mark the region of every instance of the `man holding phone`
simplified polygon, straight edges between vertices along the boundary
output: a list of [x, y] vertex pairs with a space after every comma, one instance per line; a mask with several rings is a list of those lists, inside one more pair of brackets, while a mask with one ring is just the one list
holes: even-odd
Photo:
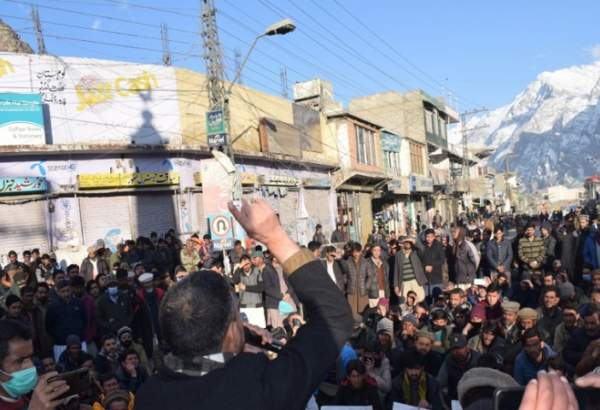
[[[45, 374], [38, 379], [37, 371], [32, 359], [33, 353], [33, 345], [31, 332], [28, 328], [17, 322], [9, 320], [0, 320], [0, 408], [4, 410], [33, 410], [52, 409], [58, 406], [63, 400], [56, 399], [68, 391], [69, 387], [64, 380], [49, 381], [49, 379], [57, 375], [56, 371]], [[29, 402], [26, 397], [32, 390], [33, 393]]]

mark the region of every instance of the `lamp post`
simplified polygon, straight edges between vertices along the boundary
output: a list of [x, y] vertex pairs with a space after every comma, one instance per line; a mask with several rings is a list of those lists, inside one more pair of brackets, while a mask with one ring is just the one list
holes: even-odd
[[230, 126], [230, 119], [229, 102], [233, 87], [240, 78], [242, 71], [258, 41], [264, 37], [278, 35], [284, 35], [294, 31], [296, 27], [294, 23], [291, 19], [287, 18], [269, 26], [264, 32], [256, 37], [253, 41], [234, 77], [225, 92], [224, 99], [223, 113], [225, 122], [226, 131], [228, 135], [227, 144], [227, 153], [233, 164], [234, 162], [234, 155], [232, 146], [239, 136], [233, 139], [230, 138], [231, 127]]

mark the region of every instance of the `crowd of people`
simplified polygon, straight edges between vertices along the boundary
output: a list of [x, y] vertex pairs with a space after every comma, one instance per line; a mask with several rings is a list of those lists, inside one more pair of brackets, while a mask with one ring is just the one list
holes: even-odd
[[[51, 254], [42, 254], [36, 249], [8, 253], [9, 263], [3, 267], [0, 288], [0, 409], [53, 408], [133, 409], [139, 399], [160, 389], [153, 378], [165, 367], [178, 367], [177, 345], [168, 335], [187, 339], [175, 325], [186, 328], [183, 318], [197, 316], [175, 298], [184, 296], [199, 271], [209, 271], [221, 278], [233, 296], [248, 342], [256, 336], [260, 340], [244, 350], [275, 360], [289, 346], [301, 346], [311, 333], [309, 325], [319, 322], [315, 307], [304, 287], [342, 304], [353, 313], [352, 333], [342, 341], [337, 359], [320, 378], [304, 409], [324, 405], [366, 405], [378, 409], [391, 409], [394, 402], [431, 409], [448, 409], [455, 400], [465, 408], [493, 408], [493, 392], [495, 388], [526, 386], [542, 371], [556, 373], [571, 381], [600, 367], [600, 232], [595, 218], [579, 211], [507, 218], [473, 213], [468, 220], [444, 222], [437, 212], [431, 226], [419, 226], [412, 236], [399, 236], [378, 226], [364, 244], [349, 240], [342, 224], [327, 239], [318, 225], [312, 241], [298, 249], [318, 260], [323, 275], [312, 278], [320, 283], [302, 283], [285, 273], [289, 256], [258, 238], [256, 243], [238, 241], [229, 252], [215, 252], [210, 235], [194, 235], [181, 244], [174, 231], [121, 243], [113, 253], [99, 239], [80, 263], [61, 267]], [[86, 368], [90, 384], [67, 402], [47, 399], [43, 407], [36, 407], [36, 395], [28, 395], [39, 379]], [[9, 348], [15, 339], [31, 342], [29, 348]], [[53, 394], [63, 390], [65, 386], [56, 380]], [[198, 289], [195, 298], [211, 298]], [[136, 408], [151, 408], [147, 399]], [[228, 331], [216, 336], [228, 338]]]

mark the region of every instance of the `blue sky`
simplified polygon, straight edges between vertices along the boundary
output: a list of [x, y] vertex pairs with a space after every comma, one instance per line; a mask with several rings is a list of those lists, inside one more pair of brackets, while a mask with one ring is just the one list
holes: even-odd
[[[600, 1], [594, 0], [565, 2], [560, 0], [494, 1], [469, 0], [457, 1], [432, 0], [428, 1], [376, 0], [369, 2], [349, 0], [215, 0], [228, 75], [232, 77], [235, 49], [243, 55], [256, 34], [285, 15], [294, 19], [298, 27], [295, 33], [261, 40], [242, 76], [243, 83], [279, 95], [282, 91], [280, 72], [286, 66], [290, 95], [292, 83], [317, 76], [333, 81], [335, 95], [344, 102], [356, 96], [392, 89], [421, 88], [434, 95], [452, 95], [452, 103], [461, 110], [482, 106], [494, 108], [508, 102], [541, 72], [589, 62], [600, 58], [600, 27], [596, 20], [600, 13]], [[48, 49], [51, 54], [116, 59], [148, 63], [161, 63], [160, 23], [168, 24], [174, 64], [204, 71], [199, 30], [199, 0], [183, 0], [168, 2], [160, 0], [31, 0], [38, 5]], [[29, 3], [19, 1], [0, 0], [0, 16], [35, 47], [29, 16]]]

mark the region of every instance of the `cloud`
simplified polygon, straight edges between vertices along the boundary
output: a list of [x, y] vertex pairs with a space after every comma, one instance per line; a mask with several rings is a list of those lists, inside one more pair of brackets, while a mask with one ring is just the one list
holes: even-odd
[[100, 28], [102, 24], [102, 20], [99, 18], [95, 18], [91, 26], [92, 29], [96, 30], [100, 29]]
[[588, 50], [587, 50], [592, 57], [596, 60], [600, 60], [600, 44], [596, 44], [588, 48]]

